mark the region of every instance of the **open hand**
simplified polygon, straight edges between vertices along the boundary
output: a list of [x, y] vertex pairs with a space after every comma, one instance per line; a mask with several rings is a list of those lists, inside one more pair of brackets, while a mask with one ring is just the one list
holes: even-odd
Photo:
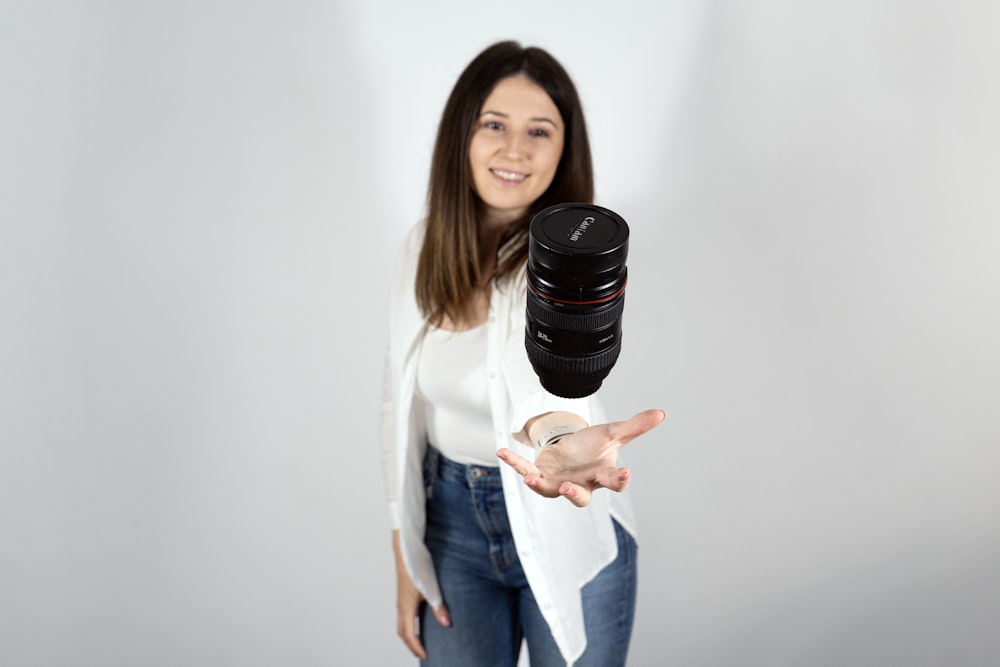
[[532, 462], [505, 448], [498, 449], [497, 456], [521, 474], [526, 484], [537, 493], [546, 497], [564, 496], [575, 505], [582, 507], [590, 503], [593, 490], [603, 487], [615, 491], [623, 491], [628, 485], [632, 475], [627, 468], [617, 466], [618, 453], [622, 446], [655, 427], [666, 417], [665, 411], [653, 409], [641, 412], [627, 420], [592, 426], [579, 430], [540, 450]]

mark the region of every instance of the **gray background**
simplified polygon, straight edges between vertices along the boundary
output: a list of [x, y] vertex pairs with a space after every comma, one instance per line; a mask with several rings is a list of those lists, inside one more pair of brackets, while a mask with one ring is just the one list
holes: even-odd
[[512, 37], [547, 47], [567, 65], [581, 89], [592, 129], [600, 202], [624, 214], [633, 231], [625, 350], [603, 393], [614, 418], [651, 406], [669, 410], [668, 423], [629, 448], [641, 529], [641, 588], [631, 666], [988, 665], [998, 656], [1000, 604], [1000, 267], [999, 13], [989, 2], [513, 2], [495, 6], [452, 2], [5, 2], [0, 10], [0, 664], [14, 666], [413, 665], [395, 634], [394, 584], [376, 441], [376, 417], [390, 259], [406, 228], [420, 216], [432, 136], [446, 94], [464, 63], [494, 39]]

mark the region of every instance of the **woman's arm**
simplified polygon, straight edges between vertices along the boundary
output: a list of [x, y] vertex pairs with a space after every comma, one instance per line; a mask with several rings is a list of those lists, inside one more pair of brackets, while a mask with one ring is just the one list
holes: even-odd
[[389, 353], [387, 348], [384, 359], [382, 397], [380, 403], [379, 420], [380, 454], [386, 498], [391, 528], [398, 528], [399, 523], [396, 476], [396, 454], [394, 438], [395, 419], [392, 395]]

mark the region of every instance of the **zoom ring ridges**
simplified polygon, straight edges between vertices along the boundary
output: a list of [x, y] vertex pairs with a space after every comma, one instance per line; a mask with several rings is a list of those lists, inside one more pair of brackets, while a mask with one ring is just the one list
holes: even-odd
[[574, 376], [583, 376], [601, 373], [606, 374], [616, 362], [621, 350], [621, 339], [617, 343], [608, 349], [595, 355], [580, 357], [568, 357], [554, 354], [538, 346], [532, 346], [529, 350], [529, 357], [533, 357], [532, 361], [552, 371], [557, 375]]
[[527, 299], [527, 313], [537, 321], [552, 328], [576, 332], [587, 332], [600, 330], [612, 324], [622, 316], [624, 307], [624, 295], [615, 300], [612, 307], [592, 313], [563, 313], [551, 307], [546, 307], [540, 300], [532, 299]]

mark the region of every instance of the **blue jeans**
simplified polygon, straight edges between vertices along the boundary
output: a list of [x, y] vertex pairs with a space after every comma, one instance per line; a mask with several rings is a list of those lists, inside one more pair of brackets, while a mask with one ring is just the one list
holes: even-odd
[[[554, 641], [529, 586], [517, 556], [507, 516], [498, 467], [465, 466], [444, 457], [430, 446], [424, 464], [424, 480], [427, 493], [427, 523], [425, 541], [430, 551], [452, 626], [448, 628], [441, 627], [425, 604], [420, 616], [421, 638], [429, 656], [423, 667], [516, 667], [522, 639], [526, 639], [532, 667], [565, 667], [566, 663]], [[587, 648], [574, 667], [624, 667], [634, 618], [636, 579], [636, 542], [617, 522], [613, 522], [618, 540], [618, 557], [581, 589], [587, 641]]]

